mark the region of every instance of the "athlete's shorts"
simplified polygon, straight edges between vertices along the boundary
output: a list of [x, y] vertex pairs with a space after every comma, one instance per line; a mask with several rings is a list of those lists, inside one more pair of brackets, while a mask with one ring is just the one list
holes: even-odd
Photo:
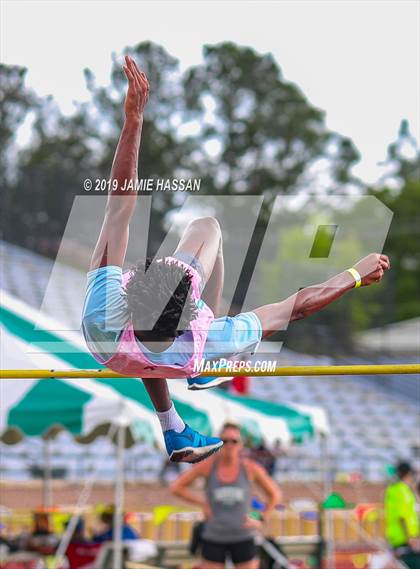
[[234, 543], [218, 543], [202, 540], [201, 553], [203, 559], [211, 562], [223, 564], [226, 562], [226, 558], [230, 558], [233, 564], [245, 563], [250, 561], [257, 557], [257, 547], [254, 539], [247, 539], [247, 540]]
[[[83, 313], [83, 331], [89, 347], [105, 361], [115, 353], [115, 344], [128, 321], [127, 302], [125, 296], [121, 294], [122, 278], [122, 267], [109, 265], [88, 272], [86, 297]], [[221, 358], [227, 358], [235, 354], [243, 354], [255, 352], [262, 338], [262, 329], [260, 320], [254, 312], [245, 312], [232, 317], [228, 316], [217, 318], [212, 322], [207, 337], [203, 357], [207, 362]], [[182, 335], [175, 340], [178, 347], [170, 348], [160, 353], [146, 352], [148, 357], [156, 364], [171, 365], [179, 362], [180, 353], [187, 359], [191, 348], [189, 341]], [[203, 268], [200, 260], [190, 253], [180, 251], [172, 256], [194, 268], [199, 273], [201, 282], [200, 287], [200, 293], [205, 286], [205, 277]]]
[[200, 294], [203, 290], [205, 285], [205, 275], [203, 267], [199, 258], [188, 252], [182, 251], [178, 251], [171, 256], [181, 261], [190, 266], [197, 271], [200, 277]]

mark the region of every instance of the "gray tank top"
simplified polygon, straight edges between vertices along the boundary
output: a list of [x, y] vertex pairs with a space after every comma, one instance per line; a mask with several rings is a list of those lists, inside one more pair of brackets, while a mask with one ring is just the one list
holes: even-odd
[[212, 466], [206, 485], [206, 496], [212, 512], [212, 517], [205, 523], [204, 530], [202, 535], [203, 539], [217, 543], [234, 543], [247, 540], [253, 538], [255, 534], [253, 530], [243, 528], [243, 525], [246, 520], [251, 498], [251, 485], [244, 466], [241, 461], [238, 477], [233, 482], [225, 483], [219, 480], [217, 473], [217, 460], [215, 460]]

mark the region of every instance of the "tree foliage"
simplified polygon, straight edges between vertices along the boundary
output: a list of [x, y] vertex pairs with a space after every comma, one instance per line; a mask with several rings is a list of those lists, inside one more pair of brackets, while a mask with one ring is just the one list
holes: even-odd
[[383, 324], [420, 316], [420, 159], [420, 153], [415, 140], [410, 133], [407, 121], [402, 121], [397, 140], [388, 147], [388, 152], [386, 164], [391, 169], [384, 180], [384, 186], [377, 188], [370, 188], [369, 191], [390, 208], [394, 215], [392, 224], [385, 245], [385, 251], [391, 258], [393, 269], [391, 278], [384, 288], [381, 300], [387, 307], [381, 318]]
[[36, 97], [25, 85], [26, 68], [16, 66], [11, 66], [0, 64], [0, 146], [2, 150], [0, 157], [0, 182], [3, 188], [8, 183], [11, 173], [11, 168], [14, 162], [10, 152], [13, 146], [17, 129], [23, 122], [30, 108], [36, 104]]
[[[146, 112], [140, 158], [140, 177], [147, 178], [193, 177], [202, 179], [202, 192], [212, 194], [264, 194], [267, 198], [264, 210], [267, 216], [276, 194], [297, 191], [311, 182], [306, 173], [315, 161], [325, 159], [330, 163], [331, 189], [350, 180], [349, 167], [359, 157], [351, 141], [326, 129], [323, 111], [312, 106], [297, 86], [283, 79], [280, 69], [271, 55], [261, 55], [251, 49], [228, 43], [205, 47], [203, 63], [181, 74], [178, 62], [160, 46], [146, 42], [124, 51], [133, 55], [148, 75], [151, 86], [151, 96]], [[0, 136], [5, 148], [9, 148], [17, 128], [29, 111], [34, 117], [31, 142], [18, 157], [17, 178], [13, 186], [7, 188], [8, 218], [5, 237], [54, 256], [74, 196], [82, 192], [82, 182], [85, 177], [107, 179], [123, 119], [123, 102], [127, 84], [120, 63], [121, 57], [113, 54], [109, 85], [97, 86], [92, 70], [85, 70], [86, 83], [91, 95], [91, 102], [77, 105], [74, 114], [66, 118], [51, 99], [30, 98], [24, 86], [25, 70], [5, 66], [1, 69], [7, 87], [2, 94], [1, 109], [4, 124]], [[153, 249], [157, 248], [166, 214], [179, 204], [179, 196], [164, 192], [154, 195]], [[24, 225], [23, 232], [17, 229], [18, 218]], [[4, 163], [0, 172], [7, 171]]]
[[[252, 246], [256, 252], [264, 233], [264, 227], [277, 194], [318, 192], [318, 172], [323, 171], [322, 192], [343, 193], [352, 185], [376, 195], [396, 213], [385, 250], [391, 254], [395, 275], [384, 288], [372, 294], [368, 312], [355, 301], [346, 304], [349, 320], [339, 319], [334, 307], [319, 315], [319, 326], [336, 333], [345, 324], [348, 330], [340, 334], [348, 341], [353, 329], [419, 314], [418, 286], [420, 261], [418, 249], [419, 175], [418, 151], [408, 157], [403, 149], [415, 143], [404, 120], [397, 141], [389, 146], [387, 161], [390, 171], [380, 187], [367, 189], [352, 175], [351, 168], [360, 157], [351, 139], [326, 128], [324, 111], [312, 105], [298, 86], [284, 78], [280, 67], [271, 54], [261, 54], [250, 48], [227, 42], [203, 47], [203, 62], [181, 73], [178, 61], [161, 47], [148, 41], [123, 51], [134, 56], [150, 78], [151, 96], [146, 111], [139, 165], [139, 178], [202, 178], [201, 193], [213, 195], [264, 195], [264, 205]], [[108, 178], [123, 119], [123, 102], [127, 84], [121, 68], [122, 54], [113, 54], [109, 85], [97, 85], [93, 70], [84, 70], [90, 102], [76, 105], [73, 115], [65, 116], [51, 97], [42, 99], [26, 87], [25, 81], [26, 69], [15, 66], [0, 65], [1, 88], [0, 93], [0, 173], [3, 238], [53, 257], [57, 252], [74, 198], [83, 192], [83, 179]], [[186, 196], [170, 192], [160, 192], [153, 195], [154, 223], [151, 229], [151, 255], [156, 251], [163, 236], [166, 216], [180, 205]], [[31, 141], [23, 147], [16, 145], [17, 130], [26, 121], [31, 124]], [[250, 254], [247, 267], [252, 267], [254, 260]], [[243, 293], [246, 289], [246, 281], [242, 280]]]
[[271, 54], [261, 55], [250, 48], [238, 46], [232, 43], [222, 43], [217, 46], [204, 46], [204, 62], [188, 71], [184, 78], [186, 119], [198, 121], [201, 126], [200, 132], [194, 137], [197, 150], [191, 157], [190, 167], [204, 178], [214, 193], [227, 194], [262, 194], [267, 197], [266, 204], [268, 209], [277, 195], [296, 192], [311, 182], [303, 177], [311, 164], [322, 157], [329, 162], [332, 180], [342, 183], [350, 181], [349, 167], [359, 156], [351, 141], [327, 129], [325, 125], [325, 113], [311, 105], [299, 88], [283, 78], [281, 70]]

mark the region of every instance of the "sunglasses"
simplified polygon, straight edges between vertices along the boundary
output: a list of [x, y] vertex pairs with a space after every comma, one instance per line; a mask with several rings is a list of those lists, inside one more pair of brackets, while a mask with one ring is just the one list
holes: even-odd
[[225, 444], [230, 444], [228, 443], [235, 444], [239, 444], [241, 442], [240, 439], [229, 438], [225, 438], [221, 441]]

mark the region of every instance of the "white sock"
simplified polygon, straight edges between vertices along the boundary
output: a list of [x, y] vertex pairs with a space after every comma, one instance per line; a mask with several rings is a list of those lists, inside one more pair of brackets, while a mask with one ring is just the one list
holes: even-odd
[[181, 417], [178, 414], [173, 404], [172, 404], [169, 410], [162, 412], [156, 412], [161, 425], [163, 431], [174, 430], [179, 433], [183, 431], [185, 427], [185, 424]]

